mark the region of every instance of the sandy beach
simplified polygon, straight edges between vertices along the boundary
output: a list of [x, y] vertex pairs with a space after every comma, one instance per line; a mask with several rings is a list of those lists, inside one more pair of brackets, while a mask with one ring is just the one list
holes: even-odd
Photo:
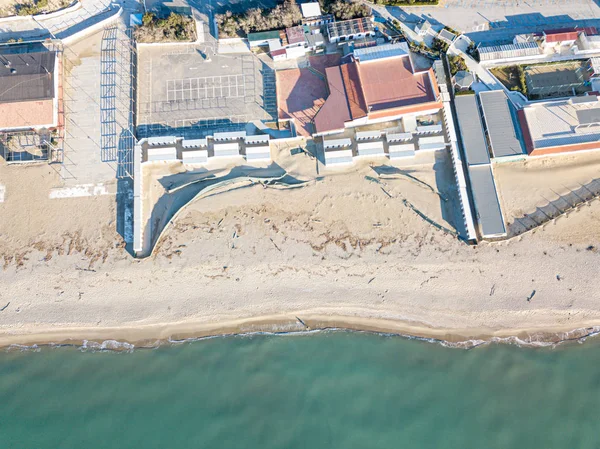
[[[216, 194], [191, 203], [165, 232], [152, 256], [143, 260], [132, 259], [115, 227], [115, 195], [48, 200], [48, 190], [61, 185], [61, 180], [48, 166], [0, 167], [0, 178], [6, 186], [6, 200], [0, 204], [0, 250], [4, 260], [0, 278], [0, 345], [116, 340], [148, 344], [163, 340], [237, 332], [288, 331], [335, 327], [391, 332], [450, 341], [516, 336], [524, 340], [558, 340], [584, 334], [600, 324], [600, 202], [596, 200], [533, 231], [503, 242], [467, 246], [452, 233], [460, 219], [454, 185], [447, 155], [441, 154], [405, 169], [411, 176], [382, 177], [374, 183], [375, 170], [366, 163], [344, 171], [320, 173], [305, 188], [278, 190], [256, 185]], [[600, 169], [600, 155], [592, 154], [516, 162], [496, 168], [507, 221], [537, 208], [563, 189], [589, 182]], [[290, 174], [308, 176], [315, 164], [305, 155], [285, 162]], [[447, 232], [434, 227], [402, 201], [406, 200]], [[575, 329], [583, 329], [574, 334], [560, 334]]]

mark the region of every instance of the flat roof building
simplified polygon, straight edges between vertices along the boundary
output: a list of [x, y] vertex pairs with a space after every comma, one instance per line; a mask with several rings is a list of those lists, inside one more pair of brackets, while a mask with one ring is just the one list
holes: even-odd
[[467, 172], [469, 177], [471, 197], [476, 213], [477, 221], [479, 225], [479, 234], [484, 238], [497, 238], [506, 236], [506, 229], [496, 188], [482, 120], [479, 111], [476, 95], [463, 95], [455, 97], [455, 105], [463, 149], [467, 164]]
[[250, 33], [249, 32], [247, 36], [248, 42], [251, 48], [261, 46], [268, 46], [271, 41], [280, 41], [281, 38], [280, 31], [274, 30], [276, 31], [269, 31]]
[[573, 97], [569, 99], [530, 104], [518, 112], [518, 116], [525, 142], [527, 153], [533, 156], [583, 150], [594, 150], [600, 148], [600, 102], [596, 96]]
[[493, 91], [481, 92], [479, 97], [484, 117], [490, 149], [494, 158], [511, 158], [520, 157], [524, 155], [523, 147], [517, 135], [510, 103], [504, 91], [500, 90]]
[[459, 128], [465, 154], [466, 161], [468, 165], [490, 164], [490, 158], [486, 143], [485, 135], [482, 121], [479, 113], [476, 99], [476, 95], [465, 95], [457, 96], [454, 101], [456, 109]]
[[321, 16], [322, 15], [319, 2], [309, 2], [307, 3], [303, 3], [300, 5], [303, 17], [303, 18], [308, 19]]
[[58, 65], [56, 52], [45, 51], [41, 52], [10, 54], [0, 54], [0, 130], [25, 130], [35, 128], [49, 128], [57, 126], [58, 118], [58, 80], [57, 69]]
[[491, 165], [479, 165], [477, 166], [470, 166], [468, 170], [475, 209], [479, 225], [481, 235], [485, 238], [498, 238], [506, 236], [506, 229], [497, 193], [492, 170]]

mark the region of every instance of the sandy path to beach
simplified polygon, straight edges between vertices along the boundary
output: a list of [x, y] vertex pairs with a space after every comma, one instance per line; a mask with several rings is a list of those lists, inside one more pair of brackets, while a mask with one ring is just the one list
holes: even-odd
[[[383, 330], [455, 340], [480, 337], [561, 331], [600, 324], [600, 204], [599, 200], [533, 232], [506, 242], [471, 247], [426, 222], [401, 201], [406, 198], [434, 221], [449, 229], [457, 218], [441, 197], [452, 198], [454, 186], [425, 164], [412, 167], [412, 175], [440, 190], [439, 194], [407, 178], [388, 179], [379, 184], [364, 178], [373, 172], [367, 165], [350, 172], [332, 173], [301, 189], [283, 191], [254, 186], [201, 199], [185, 210], [160, 242], [155, 257], [134, 261], [122, 248], [122, 242], [114, 230], [114, 196], [49, 201], [42, 195], [34, 199], [12, 186], [44, 176], [40, 191], [56, 182], [46, 167], [31, 167], [17, 179], [7, 179], [7, 167], [0, 167], [0, 177], [7, 186], [6, 202], [0, 204], [0, 249], [5, 258], [0, 280], [0, 344], [93, 339], [149, 340], [235, 331], [303, 329], [296, 316], [312, 327], [336, 325]], [[562, 167], [562, 183], [579, 179], [580, 169], [566, 171]], [[518, 208], [527, 206], [527, 195], [522, 195]], [[505, 198], [517, 198], [508, 185]], [[502, 184], [511, 183], [510, 176], [500, 177]]]

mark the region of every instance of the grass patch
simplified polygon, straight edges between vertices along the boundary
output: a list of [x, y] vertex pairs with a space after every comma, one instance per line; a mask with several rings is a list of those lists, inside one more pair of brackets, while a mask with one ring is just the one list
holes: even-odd
[[179, 41], [187, 41], [192, 42], [196, 40], [196, 28], [194, 20], [190, 17], [174, 13], [172, 13], [165, 19], [159, 19], [154, 13], [145, 13], [143, 17], [141, 26], [136, 27], [135, 32], [135, 37], [138, 42], [143, 43], [151, 43]]
[[490, 68], [490, 72], [506, 87], [511, 90], [520, 90], [520, 81], [519, 72], [516, 66], [504, 66], [498, 67]]

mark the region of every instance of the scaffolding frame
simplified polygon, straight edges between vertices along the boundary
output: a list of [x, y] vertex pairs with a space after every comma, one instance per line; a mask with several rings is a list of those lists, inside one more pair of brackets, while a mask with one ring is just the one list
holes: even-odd
[[101, 123], [101, 161], [106, 162], [117, 162], [117, 178], [133, 178], [133, 152], [137, 140], [135, 136], [135, 110], [137, 58], [136, 46], [132, 29], [115, 26], [109, 26], [104, 29], [101, 47], [100, 117]]

